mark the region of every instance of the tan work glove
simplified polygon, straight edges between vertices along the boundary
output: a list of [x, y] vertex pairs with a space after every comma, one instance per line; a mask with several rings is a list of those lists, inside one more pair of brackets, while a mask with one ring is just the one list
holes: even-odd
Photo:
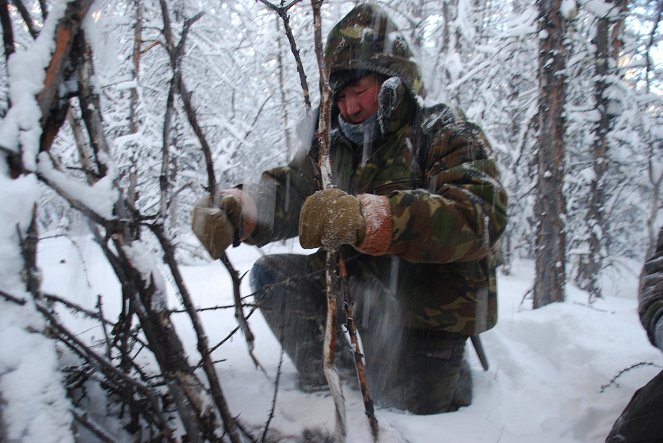
[[255, 226], [255, 205], [252, 200], [238, 189], [231, 189], [218, 192], [217, 203], [212, 201], [208, 195], [197, 202], [193, 209], [192, 224], [192, 230], [196, 236], [209, 253], [212, 258], [218, 259], [230, 244], [238, 245], [240, 241], [249, 236]]
[[344, 244], [357, 245], [362, 242], [366, 229], [366, 225], [362, 214], [360, 201], [354, 196], [335, 188], [331, 188], [316, 192], [305, 200], [300, 213], [299, 226], [300, 242], [303, 248], [315, 248], [321, 246], [328, 250], [333, 250]]

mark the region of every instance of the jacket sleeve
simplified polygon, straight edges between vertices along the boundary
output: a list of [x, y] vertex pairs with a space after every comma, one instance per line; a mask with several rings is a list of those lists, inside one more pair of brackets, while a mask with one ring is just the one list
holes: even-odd
[[393, 220], [393, 235], [389, 252], [413, 262], [443, 263], [476, 260], [488, 255], [492, 246], [504, 230], [506, 221], [507, 195], [499, 180], [499, 174], [495, 161], [488, 157], [491, 150], [489, 143], [479, 127], [454, 115], [447, 109], [444, 123], [428, 137], [428, 147], [424, 165], [426, 189], [394, 191], [389, 197]]
[[313, 160], [312, 156], [304, 150], [300, 150], [288, 165], [276, 168], [263, 172], [259, 184], [245, 185], [241, 188], [250, 195], [256, 203], [257, 213], [256, 228], [245, 242], [259, 246], [275, 241], [290, 238], [298, 235], [298, 224], [300, 209], [305, 199], [319, 188], [319, 171]]
[[657, 322], [663, 314], [663, 225], [659, 231], [657, 243], [655, 252], [645, 262], [640, 277], [639, 300], [639, 313], [641, 322], [645, 329], [649, 339], [652, 344], [656, 345], [654, 337], [654, 329]]

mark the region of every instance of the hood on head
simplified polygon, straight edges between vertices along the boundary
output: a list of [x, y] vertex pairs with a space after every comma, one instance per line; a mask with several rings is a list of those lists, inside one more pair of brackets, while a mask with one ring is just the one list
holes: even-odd
[[407, 88], [414, 96], [425, 97], [425, 90], [418, 64], [414, 61], [414, 56], [406, 39], [386, 13], [376, 5], [365, 3], [354, 8], [332, 28], [328, 36], [325, 51], [325, 61], [330, 73], [330, 86], [334, 95], [341, 91], [344, 87], [372, 71], [388, 77], [400, 77]]

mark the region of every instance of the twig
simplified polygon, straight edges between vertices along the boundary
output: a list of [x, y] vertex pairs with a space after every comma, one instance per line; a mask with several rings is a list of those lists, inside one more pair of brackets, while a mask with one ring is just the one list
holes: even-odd
[[24, 305], [28, 302], [26, 301], [28, 300], [14, 296], [2, 290], [0, 290], [0, 295], [8, 301], [12, 302], [19, 305]]
[[[201, 308], [196, 308], [196, 312], [201, 312], [221, 310], [230, 309], [235, 309], [237, 305], [233, 304], [231, 305], [221, 305], [209, 307]], [[172, 314], [178, 314], [187, 313], [186, 309], [171, 309], [170, 312]], [[242, 303], [242, 307], [255, 307], [256, 305], [252, 303]]]
[[106, 327], [104, 323], [103, 306], [102, 301], [102, 296], [98, 294], [97, 299], [97, 303], [98, 313], [97, 317], [100, 321], [101, 325], [106, 344], [106, 356], [110, 361], [111, 357], [111, 351], [112, 349], [111, 344]]
[[108, 443], [113, 443], [119, 440], [117, 437], [112, 435], [94, 420], [89, 416], [87, 412], [78, 408], [73, 408], [72, 411], [75, 420], [93, 433], [102, 441]]
[[12, 1], [18, 10], [31, 36], [35, 39], [38, 37], [39, 33], [35, 27], [31, 16], [29, 12], [21, 0], [12, 0]]
[[302, 0], [295, 0], [286, 6], [277, 6], [266, 0], [258, 0], [262, 3], [277, 13], [283, 22], [285, 31], [290, 45], [291, 52], [294, 57], [303, 93], [305, 106], [307, 111], [311, 109], [310, 94], [307, 79], [300, 56], [300, 52], [297, 46], [290, 24], [288, 12], [289, 9]]
[[64, 305], [68, 308], [77, 312], [82, 313], [91, 318], [100, 320], [102, 324], [111, 326], [115, 327], [116, 325], [110, 321], [104, 318], [99, 316], [99, 313], [87, 309], [75, 303], [56, 295], [47, 293], [43, 293], [42, 295], [44, 299], [50, 303], [58, 302]]
[[520, 302], [520, 305], [523, 305], [528, 296], [532, 294], [533, 292], [533, 288], [529, 288], [524, 294]]
[[[172, 441], [172, 430], [168, 427], [166, 418], [161, 413], [159, 405], [159, 401], [157, 397], [148, 386], [146, 386], [115, 368], [112, 364], [103, 357], [99, 355], [87, 346], [65, 327], [61, 325], [55, 316], [44, 306], [40, 303], [36, 303], [36, 308], [47, 319], [52, 330], [64, 344], [88, 362], [96, 367], [118, 386], [127, 387], [132, 387], [147, 398], [152, 406], [153, 419], [165, 437], [168, 437], [168, 441]], [[146, 414], [151, 411], [143, 411]]]
[[379, 429], [379, 424], [374, 412], [374, 405], [369, 393], [368, 384], [365, 367], [364, 356], [359, 341], [352, 310], [352, 303], [347, 286], [347, 273], [344, 260], [339, 259], [339, 269], [341, 276], [342, 288], [344, 296], [344, 309], [346, 317], [346, 323], [347, 333], [349, 336], [354, 358], [356, 373], [360, 386], [366, 414], [368, 418], [372, 436], [374, 441], [378, 441]]
[[55, 181], [52, 181], [42, 173], [38, 172], [36, 174], [39, 180], [48, 186], [69, 203], [70, 206], [75, 209], [89, 219], [97, 224], [110, 228], [114, 224], [105, 219], [100, 215], [70, 194], [64, 189], [57, 185]]
[[68, 234], [64, 233], [59, 234], [48, 235], [44, 236], [40, 236], [39, 241], [61, 237], [71, 242], [77, 253], [80, 260], [80, 264], [83, 268], [83, 273], [85, 274], [87, 286], [88, 288], [92, 288], [92, 285], [90, 281], [90, 274], [86, 264], [84, 255], [78, 242]]
[[240, 288], [241, 283], [241, 279], [238, 272], [232, 264], [225, 253], [219, 258], [226, 268], [232, 280], [233, 286], [233, 295], [235, 303], [235, 317], [245, 337], [249, 354], [255, 366], [265, 372], [265, 370], [254, 355], [254, 348], [255, 338], [250, 328], [243, 311]]
[[42, 19], [43, 17], [44, 21], [47, 19], [48, 15], [48, 10], [46, 2], [46, 0], [39, 0], [39, 3], [42, 14]]
[[600, 391], [602, 393], [606, 391], [610, 386], [614, 385], [619, 386], [617, 381], [622, 375], [631, 370], [638, 367], [645, 366], [652, 366], [658, 368], [662, 367], [652, 362], [639, 362], [619, 371], [610, 381], [610, 382], [606, 384], [601, 386]]
[[269, 415], [261, 438], [261, 442], [265, 443], [267, 436], [270, 424], [274, 416], [277, 400], [278, 391], [281, 377], [282, 373], [282, 366], [284, 359], [284, 350], [282, 347], [281, 350], [279, 360], [276, 377], [274, 384], [274, 392], [271, 406]]
[[[234, 334], [241, 330], [239, 326], [237, 326], [222, 340], [217, 344], [211, 348], [210, 349], [210, 353], [212, 353], [226, 342], [235, 335]], [[254, 307], [249, 313], [246, 317], [247, 319], [251, 317], [251, 315], [255, 312], [256, 308]]]

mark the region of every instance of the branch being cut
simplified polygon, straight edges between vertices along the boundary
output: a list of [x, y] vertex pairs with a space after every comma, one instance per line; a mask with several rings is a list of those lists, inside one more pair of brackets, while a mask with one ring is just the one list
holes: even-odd
[[[323, 350], [323, 370], [334, 401], [336, 421], [335, 432], [335, 438], [337, 442], [345, 442], [347, 432], [346, 407], [339, 376], [334, 363], [337, 321], [336, 316], [337, 305], [341, 292], [341, 282], [338, 272], [338, 251], [327, 251], [326, 269], [327, 314]], [[329, 158], [331, 93], [328, 80], [329, 74], [325, 64], [322, 45], [321, 16], [320, 11], [323, 0], [311, 0], [314, 20], [314, 33], [315, 51], [317, 58], [320, 75], [320, 84], [321, 98], [317, 138], [319, 146], [319, 167], [321, 171], [323, 190], [333, 185]]]
[[[335, 403], [336, 417], [336, 441], [345, 441], [346, 435], [346, 413], [344, 400], [337, 371], [334, 365], [334, 359], [336, 339], [336, 309], [338, 301], [342, 299], [346, 315], [346, 323], [355, 355], [355, 366], [360, 384], [366, 412], [374, 441], [378, 440], [379, 425], [374, 413], [373, 403], [368, 392], [368, 386], [363, 359], [352, 315], [351, 302], [347, 285], [347, 277], [344, 260], [338, 251], [328, 251], [326, 263], [327, 305], [327, 318], [324, 345], [324, 355], [323, 359], [324, 371]], [[329, 151], [331, 124], [331, 91], [329, 85], [329, 71], [325, 64], [322, 39], [320, 10], [324, 0], [311, 0], [313, 10], [315, 51], [317, 58], [320, 74], [320, 83], [321, 99], [318, 130], [317, 134], [319, 146], [319, 166], [324, 189], [333, 186], [329, 155]]]

